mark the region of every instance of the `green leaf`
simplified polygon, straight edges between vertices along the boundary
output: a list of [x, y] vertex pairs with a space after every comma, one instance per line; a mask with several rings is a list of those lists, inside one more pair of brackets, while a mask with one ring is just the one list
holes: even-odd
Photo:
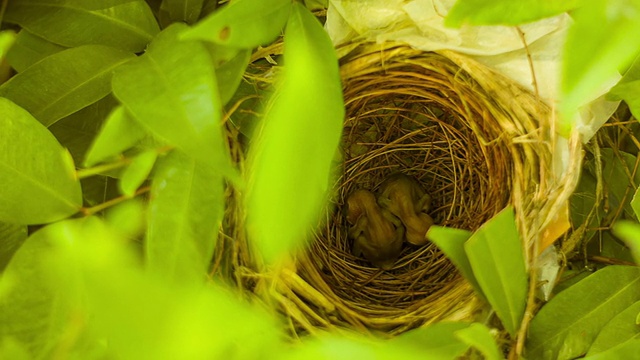
[[488, 301], [502, 321], [505, 328], [512, 336], [516, 334], [523, 316], [526, 303], [527, 289], [527, 275], [522, 244], [517, 228], [513, 208], [507, 207], [479, 228], [464, 245], [465, 250], [475, 276]]
[[610, 266], [598, 271], [571, 287], [558, 294], [540, 310], [531, 322], [526, 350], [526, 358], [537, 359], [571, 359], [586, 353], [598, 334], [607, 323], [619, 313], [640, 299], [640, 268], [627, 266]]
[[640, 226], [638, 223], [626, 221], [621, 221], [614, 224], [613, 231], [616, 236], [622, 239], [629, 248], [636, 264], [640, 264]]
[[570, 0], [566, 1], [558, 0], [547, 1], [543, 0], [522, 0], [518, 1], [502, 0], [457, 0], [447, 15], [445, 22], [445, 26], [460, 28], [463, 24], [478, 25], [518, 25], [557, 15], [573, 9], [579, 6], [582, 1], [578, 0]]
[[209, 53], [201, 43], [180, 41], [176, 38], [188, 27], [183, 24], [174, 24], [158, 35], [144, 55], [120, 68], [113, 77], [113, 90], [115, 95], [134, 118], [150, 132], [166, 143], [179, 147], [190, 156], [205, 164], [210, 164], [227, 175], [231, 172], [229, 156], [224, 146], [221, 126], [222, 106], [219, 97], [214, 68]]
[[99, 100], [111, 92], [110, 84], [113, 70], [122, 64], [132, 59], [135, 55], [113, 48], [96, 45], [88, 45], [61, 51], [44, 59], [18, 74], [0, 87], [0, 96], [6, 97], [27, 110], [37, 119], [47, 127], [60, 119], [73, 113]]
[[640, 37], [635, 35], [640, 32], [640, 2], [624, 0], [591, 0], [571, 14], [575, 22], [569, 29], [563, 53], [560, 109], [561, 113], [561, 130], [566, 133], [573, 125], [574, 115], [582, 104], [595, 98], [604, 86], [618, 75], [618, 69], [627, 64], [636, 56], [640, 43]]
[[504, 358], [497, 346], [496, 342], [489, 329], [485, 326], [479, 323], [473, 323], [467, 328], [459, 330], [455, 333], [456, 337], [460, 339], [463, 342], [477, 349], [483, 355], [484, 359], [491, 360], [500, 360]]
[[449, 228], [435, 225], [431, 226], [427, 234], [427, 238], [438, 246], [449, 259], [453, 262], [456, 267], [479, 295], [484, 297], [482, 290], [477, 281], [466, 253], [464, 247], [465, 242], [473, 235], [468, 230]]
[[588, 241], [596, 233], [595, 229], [605, 216], [603, 208], [602, 201], [597, 202], [596, 196], [597, 186], [596, 177], [585, 170], [583, 170], [578, 184], [570, 198], [570, 218], [574, 229], [584, 225], [585, 229], [585, 234], [581, 237]]
[[[429, 359], [455, 359], [460, 357], [469, 349], [469, 345], [461, 341], [457, 336], [458, 332], [468, 328], [471, 324], [456, 322], [441, 322], [409, 331], [398, 336], [387, 342], [387, 350], [389, 355], [397, 354], [401, 351], [410, 354], [419, 355], [418, 358]], [[397, 356], [398, 359], [404, 359], [404, 356]]]
[[0, 197], [2, 204], [0, 208], [0, 221], [24, 224], [36, 224], [56, 221], [71, 215], [81, 208], [81, 190], [78, 181], [75, 177], [74, 166], [70, 156], [60, 145], [51, 133], [26, 111], [5, 98], [0, 98], [0, 114], [3, 114], [3, 119], [0, 123], [0, 132], [5, 140], [0, 142], [0, 181]]
[[56, 137], [63, 147], [67, 148], [71, 154], [76, 164], [82, 163], [90, 146], [99, 132], [108, 115], [117, 104], [117, 100], [112, 95], [107, 96], [96, 102], [60, 120], [48, 127], [49, 131]]
[[14, 254], [27, 238], [27, 227], [23, 225], [4, 223], [0, 222], [0, 273], [3, 271]]
[[622, 360], [627, 359], [633, 359], [637, 357], [640, 352], [640, 339], [633, 339], [619, 345], [606, 351], [590, 356], [583, 358], [586, 360], [603, 360], [618, 359]]
[[7, 61], [17, 72], [21, 72], [46, 57], [66, 49], [65, 47], [55, 44], [33, 34], [23, 29], [18, 34], [14, 45], [12, 46], [7, 54]]
[[637, 219], [640, 219], [640, 193], [639, 189], [636, 189], [630, 204], [633, 211]]
[[247, 208], [247, 220], [252, 241], [267, 262], [272, 262], [299, 246], [319, 219], [319, 215], [325, 206], [332, 179], [332, 162], [340, 140], [344, 115], [344, 108], [336, 54], [328, 36], [316, 18], [300, 4], [296, 4], [286, 28], [284, 57], [286, 64], [278, 91], [272, 98], [260, 130], [249, 151], [249, 176]]
[[159, 30], [158, 25], [153, 14], [144, 0], [21, 0], [9, 2], [4, 17], [5, 21], [19, 24], [24, 29], [51, 42], [68, 47], [73, 47], [92, 44], [109, 46], [132, 52], [139, 52], [143, 50]]
[[[73, 305], [78, 303], [77, 280], [62, 284], [51, 281], [51, 268], [47, 260], [61, 243], [55, 239], [69, 229], [68, 222], [61, 222], [44, 228], [28, 238], [12, 259], [0, 280], [0, 332], [0, 339], [12, 339], [17, 347], [27, 351], [30, 359], [50, 359], [55, 357], [55, 353], [62, 346], [66, 347], [65, 351], [70, 352], [78, 346], [84, 345], [81, 329], [76, 315], [76, 325], [72, 321]], [[69, 263], [66, 270], [73, 274], [74, 268]], [[88, 238], [93, 238], [98, 234], [90, 233]], [[73, 241], [82, 241], [82, 238], [74, 237]]]
[[164, 0], [161, 5], [161, 9], [167, 12], [171, 21], [176, 22], [184, 21], [188, 24], [194, 24], [199, 18], [205, 0]]
[[84, 162], [85, 166], [92, 166], [111, 157], [115, 156], [132, 147], [145, 136], [145, 131], [136, 121], [132, 119], [125, 109], [120, 105], [110, 113], [101, 130], [88, 151]]
[[221, 175], [208, 164], [202, 164], [174, 151], [160, 164], [152, 182], [151, 199], [149, 206], [148, 230], [146, 244], [146, 255], [149, 268], [174, 282], [184, 282], [204, 279], [212, 256], [223, 214], [224, 200], [224, 190]]
[[630, 67], [621, 80], [611, 89], [607, 95], [607, 99], [612, 101], [623, 100], [628, 104], [630, 110], [636, 119], [640, 119], [640, 99], [637, 95], [640, 90], [640, 56], [637, 56], [634, 62]]
[[251, 54], [251, 50], [240, 50], [233, 58], [216, 68], [217, 82], [220, 86], [219, 90], [222, 104], [227, 104], [232, 98], [239, 86], [250, 59]]
[[640, 171], [635, 171], [637, 160], [636, 156], [625, 152], [604, 147], [601, 151], [601, 160], [603, 165], [602, 174], [603, 179], [606, 179], [605, 188], [608, 192], [610, 206], [615, 209], [622, 203], [626, 214], [633, 219], [635, 214], [631, 205], [632, 194], [631, 190], [640, 183]]
[[636, 323], [636, 317], [639, 312], [640, 314], [640, 300], [618, 314], [605, 325], [597, 336], [586, 355], [588, 356], [603, 352], [609, 349], [617, 346], [632, 339], [640, 339], [640, 328]]
[[292, 1], [288, 0], [238, 0], [231, 3], [203, 19], [192, 29], [183, 34], [183, 39], [198, 39], [235, 47], [251, 49], [261, 45], [266, 45], [274, 41], [280, 34], [290, 14]]
[[130, 164], [124, 171], [120, 180], [120, 188], [123, 195], [128, 196], [133, 196], [136, 191], [149, 176], [157, 158], [158, 153], [154, 150], [147, 150], [135, 156]]

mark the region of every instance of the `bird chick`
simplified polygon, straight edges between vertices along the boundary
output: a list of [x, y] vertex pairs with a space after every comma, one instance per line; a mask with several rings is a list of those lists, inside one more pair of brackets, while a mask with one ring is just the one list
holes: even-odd
[[434, 224], [434, 220], [426, 213], [430, 208], [431, 199], [430, 195], [426, 193], [417, 180], [405, 174], [398, 173], [388, 177], [381, 186], [378, 201], [380, 206], [399, 218], [404, 225], [406, 229], [405, 237], [407, 242], [416, 245], [423, 245], [427, 243], [426, 233], [430, 227]]
[[352, 252], [357, 256], [362, 255], [373, 264], [381, 269], [388, 270], [392, 268], [401, 251], [402, 247], [404, 232], [401, 221], [379, 206], [373, 193], [366, 190], [361, 189], [353, 192], [347, 199], [346, 216], [348, 222], [352, 225], [349, 230], [349, 237], [354, 240]]

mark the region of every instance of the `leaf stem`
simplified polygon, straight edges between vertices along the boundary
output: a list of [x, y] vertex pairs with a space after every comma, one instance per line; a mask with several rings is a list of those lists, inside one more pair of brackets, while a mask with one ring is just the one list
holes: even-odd
[[132, 198], [150, 191], [150, 186], [144, 186], [146, 187], [139, 188], [132, 196], [128, 196], [124, 195], [110, 200], [98, 205], [92, 207], [86, 208], [82, 207], [81, 212], [84, 216], [90, 216], [95, 214], [108, 208], [116, 205]]
[[124, 158], [123, 158], [116, 162], [97, 166], [92, 168], [80, 169], [76, 170], [76, 175], [78, 179], [82, 179], [100, 174], [108, 171], [117, 169], [123, 167], [127, 165], [131, 162], [131, 158]]

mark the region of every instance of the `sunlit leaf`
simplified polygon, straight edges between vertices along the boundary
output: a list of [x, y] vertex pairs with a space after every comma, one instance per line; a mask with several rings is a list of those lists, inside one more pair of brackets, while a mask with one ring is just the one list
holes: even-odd
[[508, 207], [496, 215], [477, 230], [465, 244], [464, 248], [478, 283], [487, 299], [502, 321], [505, 328], [511, 335], [515, 335], [524, 314], [527, 291], [527, 274], [525, 266], [524, 253], [515, 220], [514, 208]]
[[97, 163], [119, 154], [132, 147], [145, 136], [145, 131], [136, 121], [131, 118], [123, 107], [119, 106], [112, 111], [109, 115], [98, 135], [88, 151], [84, 163], [87, 166], [92, 166]]
[[146, 253], [148, 265], [152, 270], [176, 282], [182, 282], [203, 279], [212, 256], [223, 214], [224, 198], [223, 184], [221, 175], [207, 164], [203, 164], [174, 151], [160, 164], [152, 182], [151, 200], [149, 206], [149, 220], [146, 244]]
[[136, 191], [148, 177], [154, 165], [158, 154], [155, 150], [147, 150], [135, 156], [130, 164], [123, 172], [120, 181], [120, 188], [124, 196], [133, 196]]
[[159, 30], [157, 23], [153, 14], [144, 0], [21, 0], [19, 1], [9, 1], [3, 20], [18, 24], [23, 28], [34, 34], [54, 43], [69, 47], [92, 44], [109, 46], [132, 52], [141, 52]]
[[[224, 358], [253, 359], [265, 354], [274, 354], [283, 346], [280, 342], [283, 337], [273, 318], [265, 311], [245, 303], [231, 292], [214, 284], [166, 281], [155, 273], [143, 271], [132, 250], [108, 228], [95, 218], [89, 222], [68, 224], [64, 232], [56, 235], [58, 245], [47, 259], [52, 286], [57, 286], [63, 289], [76, 289], [84, 301], [77, 306], [75, 315], [96, 338], [108, 344], [108, 350], [113, 356], [106, 358], [139, 359], [215, 359]], [[73, 324], [73, 318], [67, 322]]]
[[27, 237], [27, 227], [23, 225], [4, 223], [0, 222], [0, 273], [3, 270], [13, 255], [23, 243]]
[[107, 96], [96, 102], [60, 120], [48, 127], [49, 131], [53, 134], [63, 147], [67, 148], [71, 154], [76, 164], [82, 163], [90, 146], [99, 132], [108, 115], [117, 104], [117, 100], [112, 95]]
[[[401, 350], [406, 354], [412, 354], [415, 358], [430, 359], [455, 359], [461, 356], [469, 349], [469, 345], [461, 341], [456, 336], [457, 332], [470, 327], [468, 323], [442, 322], [418, 328], [402, 334], [389, 341], [386, 348], [388, 358], [392, 358], [393, 354], [398, 354]], [[395, 358], [405, 358], [402, 355]]]
[[465, 343], [475, 348], [483, 355], [484, 359], [491, 360], [500, 360], [504, 358], [497, 346], [496, 341], [487, 327], [479, 323], [473, 323], [467, 328], [459, 330], [454, 334]]
[[184, 21], [188, 24], [194, 24], [199, 18], [205, 0], [163, 0], [160, 8], [168, 13], [170, 19], [174, 22]]
[[474, 274], [470, 263], [464, 248], [465, 242], [471, 237], [472, 233], [466, 230], [450, 228], [435, 225], [431, 226], [426, 236], [431, 241], [436, 244], [449, 259], [453, 262], [456, 267], [479, 295], [484, 296]]
[[533, 359], [572, 359], [586, 353], [598, 334], [611, 319], [640, 299], [640, 268], [627, 266], [609, 266], [598, 271], [571, 287], [557, 294], [551, 301], [544, 305], [531, 322], [525, 357]]
[[602, 352], [621, 344], [632, 339], [640, 339], [640, 327], [636, 322], [636, 317], [640, 312], [640, 300], [618, 314], [605, 325], [597, 336], [592, 345], [587, 353], [587, 356]]
[[286, 64], [279, 89], [272, 99], [257, 136], [251, 146], [249, 155], [248, 226], [253, 243], [268, 262], [272, 262], [300, 245], [319, 219], [319, 215], [325, 205], [332, 175], [332, 161], [336, 153], [342, 129], [344, 110], [338, 65], [334, 49], [328, 36], [316, 18], [300, 4], [295, 4], [286, 30], [284, 44], [284, 56]]
[[624, 100], [628, 105], [630, 110], [636, 119], [640, 119], [640, 99], [637, 95], [640, 90], [640, 56], [637, 56], [635, 60], [623, 77], [609, 92], [606, 97], [610, 100]]
[[636, 264], [640, 264], [640, 226], [638, 223], [625, 221], [615, 223], [613, 229], [614, 233], [617, 237], [621, 238], [630, 249]]
[[27, 110], [37, 119], [47, 127], [62, 118], [71, 114], [105, 97], [111, 90], [110, 84], [113, 70], [122, 64], [132, 59], [135, 55], [114, 48], [96, 45], [88, 45], [62, 51], [48, 57], [21, 72], [0, 87], [0, 96], [6, 97]]
[[288, 0], [236, 0], [203, 19], [192, 29], [182, 36], [186, 39], [198, 39], [241, 48], [254, 48], [260, 45], [266, 45], [272, 42], [280, 35], [290, 13], [292, 1]]
[[188, 27], [183, 24], [174, 24], [163, 31], [153, 41], [144, 55], [121, 67], [113, 77], [113, 90], [115, 95], [134, 118], [150, 132], [166, 143], [179, 147], [190, 156], [204, 163], [208, 163], [226, 173], [230, 172], [229, 158], [224, 147], [221, 126], [222, 106], [220, 101], [214, 68], [209, 53], [200, 42], [178, 41], [178, 35]]
[[640, 339], [636, 338], [623, 343], [615, 347], [603, 352], [590, 356], [583, 358], [586, 360], [599, 360], [622, 359], [633, 359], [637, 357], [640, 352]]
[[564, 132], [568, 131], [573, 125], [574, 115], [582, 104], [595, 98], [602, 89], [618, 75], [618, 69], [627, 64], [635, 57], [640, 46], [640, 37], [635, 35], [640, 32], [640, 2], [633, 0], [591, 0], [573, 12], [572, 17], [575, 22], [569, 29], [563, 54], [560, 109], [562, 118], [561, 125]]
[[445, 22], [445, 26], [460, 27], [463, 23], [474, 25], [518, 25], [557, 15], [576, 8], [583, 1], [577, 0], [569, 0], [565, 1], [559, 0], [522, 0], [518, 1], [502, 0], [458, 0], [448, 13]]
[[106, 224], [117, 233], [125, 237], [134, 238], [142, 234], [145, 229], [145, 217], [146, 203], [136, 198], [132, 198], [115, 206], [107, 211], [104, 218]]
[[[61, 234], [70, 235], [69, 222], [62, 222], [47, 227], [39, 231], [29, 238], [13, 257], [0, 281], [0, 339], [12, 338], [15, 344], [28, 352], [30, 359], [51, 359], [63, 344], [67, 344], [66, 354], [72, 354], [85, 345], [78, 318], [74, 324], [73, 311], [79, 300], [77, 278], [64, 284], [52, 282], [50, 276], [52, 270], [47, 262], [47, 258], [58, 248]], [[72, 280], [75, 268], [69, 263], [66, 270]], [[70, 241], [79, 241], [83, 238], [71, 235]], [[91, 232], [91, 238], [99, 235]], [[74, 227], [81, 222], [75, 220]]]
[[18, 33], [15, 44], [11, 48], [7, 54], [7, 60], [12, 67], [18, 72], [21, 72], [30, 66], [48, 56], [66, 49], [65, 47], [55, 44], [33, 34], [23, 29]]
[[81, 205], [81, 190], [78, 181], [75, 177], [74, 166], [69, 154], [63, 149], [50, 132], [26, 111], [5, 98], [0, 98], [0, 114], [4, 114], [0, 124], [0, 132], [4, 140], [0, 142], [0, 199], [0, 221], [27, 224], [46, 223], [62, 219], [78, 211]]

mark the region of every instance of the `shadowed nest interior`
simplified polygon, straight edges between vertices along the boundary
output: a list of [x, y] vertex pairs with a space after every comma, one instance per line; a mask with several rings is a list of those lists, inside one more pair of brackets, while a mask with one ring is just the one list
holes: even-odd
[[[537, 97], [471, 59], [451, 52], [436, 53], [419, 51], [400, 44], [358, 44], [342, 51], [347, 54], [340, 59], [346, 110], [342, 147], [343, 157], [340, 177], [335, 185], [334, 207], [327, 215], [325, 224], [319, 228], [308, 252], [297, 256], [293, 266], [267, 274], [259, 273], [252, 264], [240, 215], [229, 222], [228, 239], [233, 239], [233, 250], [224, 253], [233, 257], [233, 275], [239, 285], [263, 296], [275, 297], [277, 305], [288, 318], [293, 333], [314, 333], [318, 329], [336, 329], [344, 326], [365, 332], [379, 330], [393, 335], [433, 321], [470, 319], [480, 307], [470, 287], [435, 245], [430, 243], [421, 247], [405, 244], [401, 256], [391, 271], [383, 271], [351, 253], [352, 242], [347, 237], [348, 226], [342, 212], [346, 197], [355, 189], [362, 188], [375, 191], [387, 176], [398, 171], [415, 177], [432, 197], [431, 215], [438, 225], [474, 230], [509, 204], [514, 206], [520, 231], [526, 246], [528, 260], [537, 251], [534, 245], [566, 201], [578, 176], [572, 172], [559, 176], [551, 171], [553, 156], [553, 131], [549, 128], [550, 110]], [[572, 136], [570, 146], [570, 160], [578, 158], [581, 144]], [[276, 292], [266, 292], [257, 283], [267, 276]]]

